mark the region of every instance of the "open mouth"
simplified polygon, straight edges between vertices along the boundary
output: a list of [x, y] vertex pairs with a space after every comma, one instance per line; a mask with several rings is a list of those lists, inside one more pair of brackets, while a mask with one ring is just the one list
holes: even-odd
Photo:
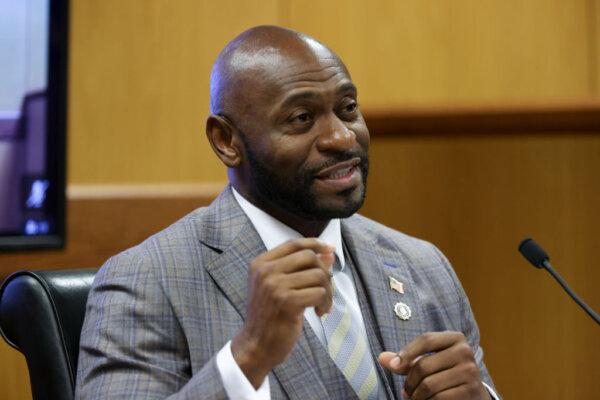
[[329, 188], [337, 191], [342, 190], [346, 190], [359, 184], [361, 177], [360, 163], [361, 159], [357, 157], [355, 158], [335, 164], [320, 171], [316, 176], [316, 181], [319, 182], [320, 186], [324, 185]]
[[326, 176], [325, 179], [341, 179], [347, 177], [349, 177], [353, 171], [356, 167], [357, 166], [353, 166], [345, 168], [334, 171]]
[[361, 159], [358, 157], [356, 157], [346, 161], [340, 162], [332, 166], [326, 168], [322, 170], [318, 173], [316, 177], [323, 180], [331, 179], [333, 180], [338, 179], [342, 179], [345, 177], [349, 177], [352, 173], [356, 171], [357, 167], [360, 163]]

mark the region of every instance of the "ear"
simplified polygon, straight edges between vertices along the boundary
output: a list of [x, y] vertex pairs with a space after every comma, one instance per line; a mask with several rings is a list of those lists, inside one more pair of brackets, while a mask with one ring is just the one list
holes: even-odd
[[206, 126], [206, 134], [209, 142], [213, 150], [225, 165], [230, 168], [235, 168], [239, 166], [243, 157], [242, 149], [239, 142], [238, 133], [232, 125], [224, 118], [218, 115], [211, 114], [207, 119]]

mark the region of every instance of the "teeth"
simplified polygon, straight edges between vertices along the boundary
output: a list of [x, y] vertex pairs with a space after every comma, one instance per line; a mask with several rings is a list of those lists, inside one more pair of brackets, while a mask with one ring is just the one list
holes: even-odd
[[350, 168], [346, 168], [336, 171], [328, 176], [329, 179], [338, 179], [343, 177], [347, 175], [352, 168], [353, 167], [348, 167]]

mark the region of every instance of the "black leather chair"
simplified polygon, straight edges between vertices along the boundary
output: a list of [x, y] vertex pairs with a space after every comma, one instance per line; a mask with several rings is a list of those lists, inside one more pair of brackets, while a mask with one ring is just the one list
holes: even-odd
[[14, 273], [6, 279], [0, 288], [0, 333], [9, 344], [25, 355], [29, 371], [33, 400], [42, 399], [73, 400], [74, 393], [80, 335], [88, 294], [97, 269], [79, 269], [81, 270], [29, 271], [22, 271]]

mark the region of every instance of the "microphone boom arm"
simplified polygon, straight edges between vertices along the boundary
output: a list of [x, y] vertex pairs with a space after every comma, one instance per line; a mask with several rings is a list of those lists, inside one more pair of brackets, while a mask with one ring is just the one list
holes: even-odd
[[555, 279], [569, 295], [579, 306], [583, 308], [586, 313], [593, 319], [594, 319], [596, 323], [600, 325], [600, 316], [596, 313], [580, 298], [576, 295], [568, 285], [564, 279], [558, 274], [551, 265], [548, 260], [543, 260], [542, 265]]

